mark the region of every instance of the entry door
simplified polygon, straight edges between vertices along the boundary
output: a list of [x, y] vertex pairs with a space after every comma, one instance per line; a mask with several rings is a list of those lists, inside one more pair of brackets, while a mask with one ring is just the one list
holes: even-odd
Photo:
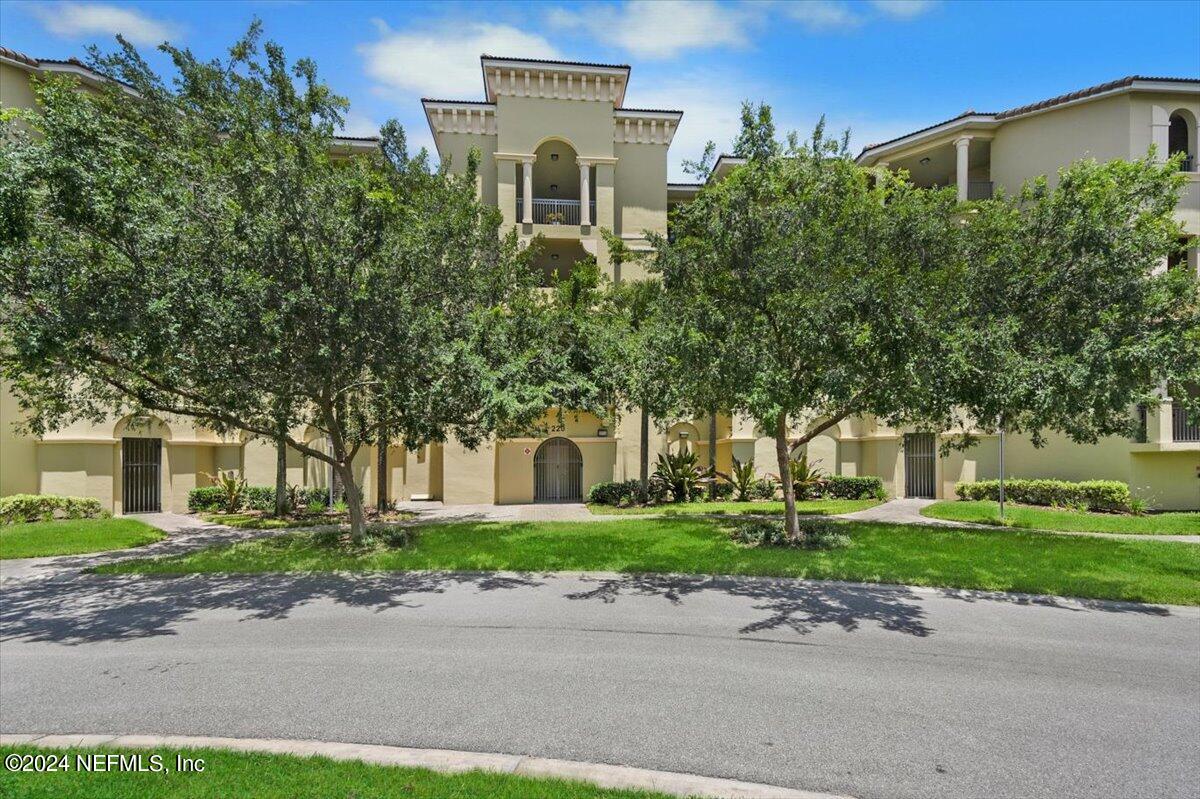
[[582, 459], [578, 447], [568, 439], [555, 437], [547, 440], [540, 445], [534, 457], [535, 481], [535, 502], [582, 502]]
[[161, 510], [160, 474], [161, 470], [161, 438], [122, 438], [123, 495], [123, 513], [157, 512]]
[[936, 445], [934, 433], [917, 433], [904, 436], [906, 489], [906, 497], [935, 498], [935, 483]]

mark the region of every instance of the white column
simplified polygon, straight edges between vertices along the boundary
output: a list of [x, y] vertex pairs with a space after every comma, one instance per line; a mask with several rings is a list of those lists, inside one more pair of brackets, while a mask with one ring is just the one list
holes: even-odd
[[956, 149], [956, 170], [957, 194], [959, 202], [966, 201], [968, 197], [969, 175], [969, 144], [972, 137], [964, 136], [954, 141]]
[[591, 226], [590, 209], [590, 162], [579, 161], [580, 175], [580, 200], [581, 204], [580, 213], [580, 222], [581, 226]]
[[525, 159], [523, 162], [523, 205], [522, 224], [532, 224], [533, 220], [533, 191], [532, 187], [533, 177], [533, 159]]

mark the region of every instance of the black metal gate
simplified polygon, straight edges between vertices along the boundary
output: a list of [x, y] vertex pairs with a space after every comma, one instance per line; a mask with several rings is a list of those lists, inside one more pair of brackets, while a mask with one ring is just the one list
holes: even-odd
[[540, 445], [535, 454], [534, 460], [535, 482], [535, 502], [582, 502], [582, 458], [578, 447], [567, 438], [555, 437], [547, 440]]
[[906, 497], [935, 498], [936, 443], [934, 433], [915, 433], [904, 435], [905, 481], [905, 493]]
[[122, 508], [124, 513], [157, 512], [161, 510], [161, 438], [122, 438], [123, 499]]

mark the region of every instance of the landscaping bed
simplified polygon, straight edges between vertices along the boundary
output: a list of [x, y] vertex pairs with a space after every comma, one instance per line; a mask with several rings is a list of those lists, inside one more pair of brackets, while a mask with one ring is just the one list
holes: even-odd
[[[200, 513], [200, 518], [210, 522], [240, 529], [282, 529], [303, 528], [349, 524], [349, 517], [347, 513], [334, 511], [315, 513], [302, 513], [281, 517], [253, 511], [243, 511], [234, 513]], [[393, 522], [404, 521], [415, 517], [414, 513], [394, 511], [381, 515], [369, 514], [368, 518], [373, 521], [384, 522]]]
[[[593, 503], [588, 504], [588, 509], [593, 513], [599, 515], [660, 514], [665, 516], [704, 514], [729, 515], [750, 514], [783, 514], [784, 502], [776, 500], [761, 501], [698, 501], [694, 502], [618, 507]], [[881, 503], [875, 499], [822, 499], [795, 502], [799, 514], [834, 515], [861, 511]]]
[[729, 536], [732, 522], [696, 517], [621, 519], [588, 522], [460, 523], [415, 526], [415, 538], [399, 547], [381, 541], [369, 547], [347, 546], [335, 536], [298, 532], [215, 547], [180, 556], [126, 561], [97, 568], [98, 573], [186, 574], [190, 573], [427, 570], [488, 571], [593, 571], [773, 576], [977, 589], [1191, 605], [1200, 604], [1200, 547], [1166, 542], [1116, 540], [1016, 531], [1001, 535], [988, 531], [846, 521], [838, 526], [850, 540], [846, 547], [826, 550], [741, 546]]
[[969, 501], [941, 501], [921, 509], [922, 515], [940, 519], [1037, 530], [1136, 534], [1185, 535], [1200, 535], [1200, 512], [1180, 512], [1148, 513], [1141, 515], [1090, 512], [1077, 510], [1006, 503], [1004, 520], [1000, 519], [998, 502], [987, 500]]
[[0, 559], [8, 559], [91, 553], [140, 546], [158, 541], [166, 536], [163, 532], [136, 519], [124, 518], [90, 518], [32, 522], [0, 526]]
[[[33, 747], [2, 747], [0, 752], [59, 758], [66, 756], [73, 767], [76, 755], [119, 753], [140, 756], [147, 765], [154, 754], [170, 772], [115, 770], [86, 773], [78, 770], [37, 773], [0, 769], [0, 796], [34, 799], [168, 799], [216, 799], [220, 797], [253, 797], [257, 799], [328, 799], [348, 797], [379, 799], [459, 799], [463, 797], [488, 797], [492, 799], [667, 799], [662, 793], [607, 789], [580, 782], [526, 777], [482, 771], [447, 774], [419, 768], [376, 765], [353, 761], [335, 761], [328, 758], [233, 752], [211, 749], [48, 749]], [[177, 755], [204, 761], [203, 773], [188, 773], [176, 769]]]

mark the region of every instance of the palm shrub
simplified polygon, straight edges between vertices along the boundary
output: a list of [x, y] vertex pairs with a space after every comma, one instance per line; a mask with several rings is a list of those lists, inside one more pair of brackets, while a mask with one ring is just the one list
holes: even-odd
[[824, 472], [814, 465], [810, 466], [806, 453], [802, 453], [799, 458], [791, 460], [789, 464], [791, 483], [794, 489], [796, 501], [803, 501], [811, 498], [819, 493], [824, 480]]
[[681, 449], [675, 453], [667, 452], [659, 454], [655, 473], [655, 477], [665, 484], [674, 502], [688, 502], [698, 495], [702, 484], [708, 479], [704, 471], [700, 466], [696, 453], [689, 449]]
[[220, 500], [221, 508], [225, 513], [234, 513], [240, 510], [244, 501], [247, 487], [246, 481], [233, 470], [220, 471], [215, 475], [204, 473], [215, 485], [221, 492]]
[[758, 480], [753, 458], [743, 462], [734, 457], [732, 461], [732, 467], [728, 475], [721, 475], [732, 485], [737, 501], [746, 502], [754, 498], [755, 485]]

